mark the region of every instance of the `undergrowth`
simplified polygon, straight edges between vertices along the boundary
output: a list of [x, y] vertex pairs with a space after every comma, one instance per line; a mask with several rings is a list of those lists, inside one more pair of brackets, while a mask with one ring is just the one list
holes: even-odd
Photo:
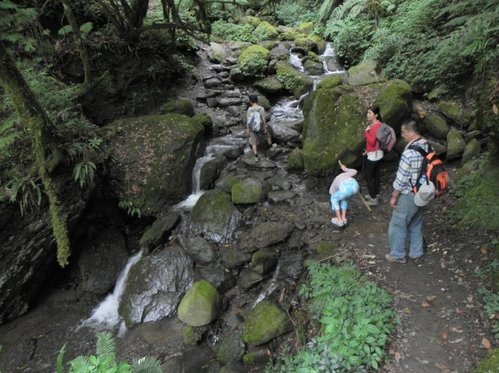
[[267, 368], [266, 372], [339, 372], [354, 371], [359, 372], [379, 368], [386, 355], [385, 346], [391, 333], [393, 332], [396, 315], [391, 307], [392, 297], [385, 291], [368, 280], [352, 265], [337, 267], [326, 264], [310, 261], [306, 263], [310, 275], [308, 282], [301, 287], [299, 291], [300, 296], [307, 302], [312, 317], [318, 319], [321, 325], [321, 333], [310, 340], [303, 349], [299, 350], [295, 355], [288, 355], [284, 352], [282, 357]]

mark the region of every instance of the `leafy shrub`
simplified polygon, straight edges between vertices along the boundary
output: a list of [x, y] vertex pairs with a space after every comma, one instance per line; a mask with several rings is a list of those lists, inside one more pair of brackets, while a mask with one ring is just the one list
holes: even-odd
[[315, 12], [311, 9], [307, 9], [302, 5], [296, 2], [286, 3], [278, 7], [275, 13], [275, 17], [281, 24], [289, 26], [296, 26], [304, 22], [313, 21], [315, 20]]
[[276, 28], [267, 22], [265, 21], [261, 21], [258, 25], [253, 32], [254, 35], [258, 41], [264, 40], [268, 40], [277, 39], [278, 35]]
[[268, 62], [270, 58], [270, 52], [266, 49], [258, 45], [252, 45], [245, 49], [238, 58], [238, 62], [237, 66], [240, 70], [243, 75], [253, 77], [259, 77], [264, 75], [267, 69]]
[[230, 41], [257, 42], [255, 35], [253, 35], [254, 27], [248, 23], [244, 24], [236, 24], [223, 21], [219, 20], [212, 23], [212, 34], [225, 40]]
[[308, 303], [312, 315], [319, 320], [322, 326], [322, 334], [317, 336], [307, 343], [306, 347], [293, 356], [288, 354], [269, 367], [270, 371], [289, 372], [336, 371], [361, 371], [378, 368], [387, 353], [383, 350], [389, 335], [394, 329], [395, 312], [390, 308], [392, 298], [387, 292], [379, 288], [373, 283], [363, 278], [360, 272], [353, 266], [333, 267], [329, 265], [308, 261], [309, 281], [300, 288], [300, 294]]

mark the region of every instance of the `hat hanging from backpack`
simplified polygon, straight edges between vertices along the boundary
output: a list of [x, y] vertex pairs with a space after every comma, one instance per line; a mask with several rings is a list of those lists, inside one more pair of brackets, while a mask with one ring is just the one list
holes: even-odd
[[414, 198], [414, 202], [416, 206], [422, 207], [427, 205], [430, 201], [434, 199], [436, 195], [436, 191], [435, 186], [432, 182], [424, 182], [420, 187], [418, 191], [415, 195]]

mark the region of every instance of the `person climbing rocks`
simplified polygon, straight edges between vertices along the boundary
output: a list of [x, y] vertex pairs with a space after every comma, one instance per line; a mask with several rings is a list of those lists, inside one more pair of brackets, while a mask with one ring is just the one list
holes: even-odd
[[348, 199], [358, 193], [359, 189], [359, 183], [353, 178], [357, 174], [357, 170], [348, 168], [339, 161], [338, 162], [340, 167], [343, 172], [335, 177], [329, 189], [329, 191], [332, 209], [335, 213], [336, 216], [331, 219], [332, 224], [339, 227], [346, 227], [348, 222], [347, 217]]
[[266, 136], [266, 139], [269, 145], [272, 146], [272, 139], [269, 131], [267, 125], [265, 110], [263, 107], [258, 104], [258, 99], [257, 95], [249, 95], [249, 102], [250, 106], [247, 110], [246, 117], [246, 121], [247, 133], [249, 137], [249, 142], [254, 156], [258, 157], [259, 134], [262, 133]]

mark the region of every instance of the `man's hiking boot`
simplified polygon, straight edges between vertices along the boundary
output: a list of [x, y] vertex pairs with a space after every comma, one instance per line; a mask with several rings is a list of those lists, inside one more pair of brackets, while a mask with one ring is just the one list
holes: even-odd
[[394, 263], [403, 264], [407, 263], [407, 259], [405, 257], [399, 258], [396, 257], [390, 254], [385, 254], [385, 259], [390, 263]]

